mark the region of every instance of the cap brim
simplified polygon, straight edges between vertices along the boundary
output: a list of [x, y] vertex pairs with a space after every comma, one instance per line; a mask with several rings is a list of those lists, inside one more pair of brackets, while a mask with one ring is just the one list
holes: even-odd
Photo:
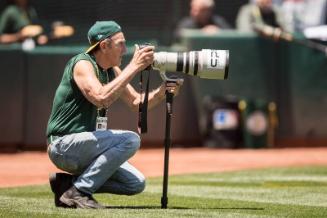
[[98, 42], [91, 46], [86, 50], [86, 53], [88, 53], [92, 51], [100, 42], [99, 40]]

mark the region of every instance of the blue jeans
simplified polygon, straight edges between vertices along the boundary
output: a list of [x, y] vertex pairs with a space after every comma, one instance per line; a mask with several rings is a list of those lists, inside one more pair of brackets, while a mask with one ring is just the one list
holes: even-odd
[[145, 187], [145, 179], [142, 173], [138, 170], [126, 161], [133, 156], [140, 147], [140, 139], [139, 135], [131, 131], [115, 130], [108, 130], [106, 131], [85, 132], [66, 135], [57, 139], [52, 142], [48, 149], [48, 153], [51, 160], [58, 168], [77, 176], [77, 179], [72, 183], [76, 188], [85, 193], [91, 194], [96, 193], [111, 193], [116, 194], [131, 195], [139, 193], [143, 191]]

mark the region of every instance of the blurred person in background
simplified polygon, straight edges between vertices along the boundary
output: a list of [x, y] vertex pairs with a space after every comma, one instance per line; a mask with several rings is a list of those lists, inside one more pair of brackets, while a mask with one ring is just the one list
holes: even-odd
[[284, 18], [282, 12], [276, 7], [272, 4], [272, 0], [253, 0], [253, 1], [241, 7], [238, 13], [236, 21], [237, 30], [244, 32], [254, 32], [256, 27], [258, 27], [266, 25], [275, 28], [279, 28], [284, 29]]
[[[93, 193], [109, 193], [125, 195], [133, 195], [142, 192], [145, 187], [145, 179], [142, 173], [126, 161], [136, 153], [140, 146], [140, 136], [133, 131], [107, 129], [107, 110], [120, 97], [132, 110], [137, 111], [143, 96], [134, 89], [129, 83], [137, 74], [153, 62], [154, 54], [154, 46], [147, 46], [141, 49], [137, 46], [131, 61], [122, 71], [119, 67], [126, 49], [125, 38], [120, 26], [115, 21], [102, 21], [96, 23], [89, 29], [88, 36], [90, 47], [85, 53], [78, 54], [67, 63], [63, 76], [55, 95], [52, 109], [47, 128], [48, 154], [53, 163], [60, 169], [69, 173], [58, 173], [50, 175], [50, 183], [55, 199], [56, 207], [87, 208], [98, 209], [103, 207], [92, 197]], [[163, 84], [149, 93], [148, 106], [152, 108], [164, 99], [167, 91], [177, 95], [181, 84]], [[121, 116], [118, 114], [109, 114], [109, 116]]]
[[181, 37], [183, 30], [199, 30], [204, 33], [211, 34], [219, 32], [219, 30], [224, 29], [230, 29], [231, 27], [223, 17], [214, 14], [215, 4], [214, 0], [190, 0], [190, 6], [189, 17], [184, 18], [179, 22], [175, 31], [175, 36], [177, 40]]
[[285, 15], [286, 29], [290, 32], [303, 32], [306, 28], [315, 27], [323, 25], [326, 25], [327, 1], [327, 0], [284, 0], [281, 5], [281, 9], [282, 9]]
[[301, 17], [305, 11], [304, 10], [304, 0], [284, 0], [281, 4], [281, 8], [285, 15], [285, 29], [290, 32], [302, 32], [303, 28], [303, 25], [301, 21]]
[[8, 6], [4, 10], [0, 18], [0, 43], [10, 43], [21, 42], [28, 38], [38, 36], [37, 40], [39, 44], [45, 44], [48, 40], [45, 35], [40, 35], [43, 30], [41, 26], [37, 25], [38, 21], [38, 17], [35, 8], [30, 5], [28, 0], [12, 0], [8, 2]]
[[49, 40], [58, 39], [69, 36], [73, 35], [74, 31], [73, 27], [65, 25], [61, 22], [54, 22], [52, 25], [52, 30], [50, 34], [44, 34], [42, 26], [38, 24], [39, 20], [35, 9], [29, 2], [29, 0], [8, 0], [8, 6], [4, 10], [0, 18], [0, 43], [6, 44], [11, 43], [22, 42], [27, 39], [34, 39], [38, 45], [42, 45], [48, 43]]

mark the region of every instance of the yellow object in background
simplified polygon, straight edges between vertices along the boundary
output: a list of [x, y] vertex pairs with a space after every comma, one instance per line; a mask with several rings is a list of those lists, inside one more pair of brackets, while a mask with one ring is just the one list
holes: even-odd
[[24, 27], [21, 31], [22, 36], [25, 38], [32, 38], [43, 33], [43, 28], [41, 26], [37, 25], [28, 25]]
[[72, 26], [66, 25], [57, 25], [59, 26], [54, 26], [53, 28], [52, 37], [57, 39], [60, 38], [72, 36], [74, 33], [74, 28]]

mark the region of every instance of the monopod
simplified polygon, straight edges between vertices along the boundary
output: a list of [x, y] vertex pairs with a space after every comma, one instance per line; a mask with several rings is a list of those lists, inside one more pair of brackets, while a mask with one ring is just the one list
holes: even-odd
[[[173, 110], [173, 100], [174, 94], [167, 91], [166, 92], [166, 118], [165, 129], [164, 150], [164, 162], [163, 183], [163, 190], [161, 200], [161, 208], [165, 209], [167, 208], [168, 200], [168, 196], [167, 198], [168, 192], [168, 187], [169, 167], [169, 153], [171, 145], [171, 121]], [[166, 75], [161, 73], [161, 75], [163, 79], [166, 83], [176, 83], [179, 81], [183, 82], [183, 79], [178, 79], [173, 77], [171, 78], [167, 77]]]

